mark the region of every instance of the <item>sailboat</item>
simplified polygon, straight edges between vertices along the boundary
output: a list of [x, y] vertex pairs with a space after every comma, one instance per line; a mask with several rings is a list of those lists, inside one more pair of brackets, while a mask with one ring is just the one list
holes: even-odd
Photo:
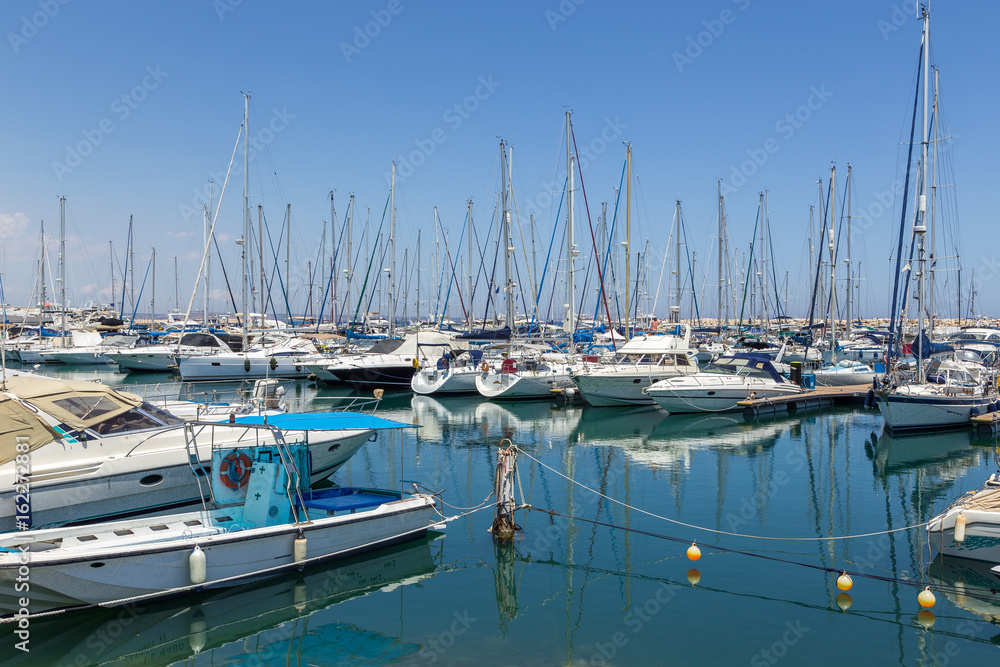
[[989, 410], [996, 400], [995, 381], [980, 382], [961, 362], [947, 362], [944, 367], [931, 368], [929, 359], [932, 346], [925, 325], [925, 286], [927, 271], [925, 252], [925, 237], [927, 230], [928, 132], [929, 14], [924, 7], [922, 37], [923, 133], [916, 215], [912, 230], [917, 250], [916, 268], [918, 315], [918, 333], [911, 347], [915, 357], [914, 364], [904, 364], [897, 360], [893, 369], [883, 379], [874, 392], [878, 407], [888, 429], [897, 433], [968, 425], [971, 417]]

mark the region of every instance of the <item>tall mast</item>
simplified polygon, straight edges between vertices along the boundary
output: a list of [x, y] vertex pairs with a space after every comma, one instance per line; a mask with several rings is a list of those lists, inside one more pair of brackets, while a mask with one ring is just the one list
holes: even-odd
[[472, 236], [473, 232], [473, 221], [472, 202], [471, 198], [467, 200], [467, 220], [468, 228], [467, 232], [468, 262], [467, 272], [468, 280], [468, 292], [470, 302], [467, 311], [467, 322], [470, 334], [473, 329], [473, 319], [472, 294], [473, 278], [472, 274], [473, 256], [472, 254], [473, 246]]
[[109, 253], [111, 276], [111, 294], [110, 305], [113, 316], [116, 312], [114, 306], [116, 293], [115, 280], [115, 269], [113, 249], [113, 241], [109, 241]]
[[681, 254], [681, 201], [676, 199], [676, 208], [675, 215], [677, 220], [676, 237], [676, 260], [675, 264], [676, 268], [676, 295], [675, 304], [677, 308], [677, 312], [678, 324], [680, 320], [682, 293]]
[[630, 335], [629, 323], [630, 315], [630, 282], [631, 278], [630, 273], [630, 213], [631, 197], [630, 193], [631, 183], [631, 145], [627, 142], [626, 149], [626, 239], [623, 245], [625, 253], [625, 284], [624, 288], [625, 296], [625, 308], [624, 327], [625, 342], [628, 342]]
[[573, 198], [573, 166], [574, 162], [572, 152], [572, 131], [571, 114], [567, 110], [566, 116], [567, 170], [567, 303], [566, 320], [563, 328], [570, 333], [570, 351], [575, 353], [575, 346], [573, 342], [573, 333], [575, 329], [575, 315], [574, 252], [575, 248], [574, 237]]
[[515, 327], [513, 300], [513, 275], [511, 258], [512, 246], [512, 239], [510, 227], [510, 216], [508, 208], [507, 155], [507, 148], [505, 143], [502, 139], [500, 143], [501, 155], [501, 179], [502, 183], [501, 202], [502, 230], [504, 247], [505, 293], [505, 324], [513, 332]]
[[724, 252], [724, 202], [721, 187], [721, 179], [717, 179], [718, 193], [718, 217], [719, 221], [718, 230], [718, 295], [717, 299], [718, 311], [718, 318], [717, 323], [719, 328], [720, 341], [723, 331], [723, 268], [724, 264], [723, 260]]
[[40, 327], [44, 325], [44, 314], [46, 306], [45, 266], [46, 244], [44, 230], [44, 220], [41, 220], [41, 248], [39, 266], [39, 302], [38, 304], [40, 316], [39, 321]]
[[845, 308], [846, 322], [845, 338], [850, 340], [852, 332], [852, 315], [851, 311], [852, 293], [851, 240], [851, 213], [852, 211], [851, 202], [853, 186], [852, 173], [852, 165], [848, 162], [847, 181], [847, 234], [846, 238], [847, 256], [845, 260], [846, 270], [846, 285], [847, 283]]
[[336, 246], [336, 242], [337, 236], [336, 231], [337, 219], [335, 207], [334, 193], [332, 189], [329, 194], [330, 196], [331, 218], [331, 259], [329, 276], [328, 280], [330, 296], [330, 310], [331, 314], [330, 321], [333, 322], [333, 314], [336, 308], [336, 293], [337, 275], [336, 260], [340, 255]]
[[392, 178], [390, 198], [390, 236], [389, 240], [390, 244], [389, 297], [389, 317], [388, 334], [391, 339], [394, 335], [395, 323], [395, 300], [394, 296], [395, 292], [395, 207], [394, 203], [395, 177], [396, 167], [394, 162], [392, 168]]
[[[421, 231], [423, 230], [418, 229], [416, 249], [416, 289], [415, 312], [418, 323], [420, 319], [420, 292], [421, 260]], [[436, 207], [434, 207], [435, 213], [436, 218]]]
[[285, 284], [286, 294], [284, 300], [286, 305], [286, 319], [291, 326], [294, 326], [294, 322], [290, 308], [290, 304], [287, 295], [289, 289], [288, 281], [290, 277], [290, 248], [291, 226], [291, 205], [289, 202], [286, 206], [286, 221], [285, 238], [286, 242], [285, 246], [285, 276], [286, 286]]
[[935, 69], [934, 83], [933, 110], [934, 126], [931, 192], [931, 212], [930, 233], [931, 239], [930, 262], [928, 274], [928, 309], [930, 316], [930, 328], [933, 335], [935, 309], [935, 292], [934, 287], [935, 275], [936, 240], [935, 225], [936, 209], [938, 132], [940, 124], [940, 118], [938, 112], [938, 70]]
[[66, 347], [66, 311], [67, 307], [66, 296], [65, 265], [66, 242], [65, 235], [65, 195], [60, 198], [60, 249], [59, 253], [60, 269], [60, 294], [61, 316], [61, 346]]
[[347, 311], [350, 312], [351, 304], [351, 282], [352, 278], [351, 274], [353, 263], [352, 236], [353, 224], [353, 220], [355, 209], [355, 199], [354, 194], [351, 194], [349, 203], [350, 211], [347, 224], [347, 244], [346, 263], [343, 272], [345, 279], [345, 303], [347, 307]]
[[249, 144], [248, 140], [249, 128], [249, 94], [244, 94], [245, 102], [243, 131], [244, 129], [243, 210], [243, 229], [241, 243], [241, 280], [242, 290], [241, 295], [242, 303], [241, 330], [243, 341], [243, 350], [247, 349], [248, 337], [248, 321], [249, 305], [248, 280], [249, 273], [248, 266], [248, 256], [247, 245], [249, 241], [250, 229], [250, 217], [248, 201], [248, 166]]
[[[204, 295], [204, 317], [206, 329], [209, 325], [210, 297], [210, 282], [211, 253], [207, 252], [205, 256]], [[203, 247], [207, 247], [209, 240], [209, 231], [211, 228], [209, 225], [209, 217], [210, 213], [213, 209], [214, 187], [214, 182], [210, 181], [210, 200], [208, 208], [205, 211], [205, 218], [204, 223], [205, 227]]]
[[918, 292], [917, 379], [919, 383], [923, 383], [925, 379], [923, 364], [925, 353], [923, 348], [925, 281], [925, 262], [926, 204], [928, 141], [928, 90], [929, 40], [929, 15], [925, 6], [923, 10], [923, 102], [922, 149], [920, 191], [918, 198], [918, 215], [913, 230], [917, 237], [918, 249]]
[[835, 286], [835, 234], [834, 230], [836, 222], [835, 209], [836, 204], [835, 183], [835, 166], [831, 166], [830, 225], [828, 232], [828, 247], [830, 266], [830, 295], [828, 311], [828, 318], [830, 333], [830, 343], [831, 361], [835, 360], [836, 343], [835, 322], [834, 316], [835, 312], [836, 291]]

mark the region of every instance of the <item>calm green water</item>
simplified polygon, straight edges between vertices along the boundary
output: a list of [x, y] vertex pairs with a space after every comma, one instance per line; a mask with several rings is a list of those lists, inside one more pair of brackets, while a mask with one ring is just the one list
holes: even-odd
[[[590, 408], [547, 403], [497, 404], [466, 398], [440, 399], [390, 394], [381, 405], [382, 416], [419, 423], [421, 428], [370, 442], [334, 479], [341, 484], [395, 487], [405, 478], [442, 491], [449, 516], [480, 504], [491, 492], [499, 442], [508, 438], [551, 470], [522, 455], [519, 459], [520, 482], [527, 503], [578, 519], [531, 511], [517, 514], [524, 534], [504, 547], [495, 545], [488, 531], [492, 509], [450, 522], [444, 536], [343, 563], [229, 591], [160, 603], [132, 612], [83, 613], [31, 624], [30, 664], [215, 665], [729, 665], [819, 664], [908, 665], [994, 664], [1000, 654], [1000, 593], [980, 595], [974, 588], [998, 586], [986, 568], [934, 561], [921, 528], [840, 541], [773, 541], [721, 535], [664, 520], [746, 535], [809, 538], [876, 533], [922, 523], [995, 470], [993, 443], [963, 433], [895, 438], [883, 434], [878, 411], [840, 409], [746, 423], [741, 415], [669, 416], [657, 409]], [[848, 612], [837, 607], [836, 575], [815, 568], [843, 568], [885, 578], [950, 584], [949, 591], [937, 593], [934, 625], [927, 630], [917, 622], [919, 588], [892, 581], [856, 576]], [[302, 381], [288, 391], [292, 397], [312, 398], [317, 391]], [[704, 553], [695, 565], [684, 555], [693, 539]], [[696, 586], [687, 579], [694, 566], [701, 576]], [[96, 371], [66, 372], [74, 377], [93, 377]], [[101, 370], [109, 384], [124, 378]], [[314, 405], [337, 392], [323, 389]]]

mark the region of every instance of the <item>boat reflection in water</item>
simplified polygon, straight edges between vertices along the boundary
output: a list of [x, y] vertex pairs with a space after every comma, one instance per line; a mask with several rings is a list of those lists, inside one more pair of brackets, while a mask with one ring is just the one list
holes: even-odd
[[[992, 563], [938, 554], [927, 568], [928, 582], [939, 587], [934, 592], [943, 595], [950, 602], [959, 607], [979, 616], [994, 625], [1000, 625], [1000, 595], [997, 591], [997, 580], [990, 571]], [[993, 634], [989, 640], [994, 644], [1000, 645], [1000, 634]], [[983, 628], [977, 628], [974, 634], [982, 633]], [[992, 632], [999, 629], [991, 626], [987, 631]]]
[[622, 447], [630, 460], [650, 467], [689, 469], [693, 452], [713, 450], [737, 454], [755, 453], [773, 446], [780, 436], [800, 426], [801, 416], [791, 418], [784, 416], [747, 421], [740, 413], [727, 413], [688, 415], [668, 415], [654, 406], [622, 409], [618, 408], [585, 408], [576, 428], [570, 434], [571, 442], [585, 442], [592, 445]]
[[168, 665], [190, 658], [198, 664], [241, 664], [248, 654], [256, 654], [263, 664], [285, 664], [285, 657], [305, 652], [310, 643], [333, 646], [343, 660], [353, 664], [383, 664], [415, 657], [422, 647], [342, 620], [345, 616], [335, 608], [340, 603], [364, 595], [392, 592], [433, 576], [442, 558], [443, 539], [438, 537], [344, 561], [336, 567], [310, 568], [301, 573], [197, 597], [164, 601], [149, 605], [75, 613], [31, 620], [31, 652], [5, 657], [4, 665], [75, 665], [79, 664]]

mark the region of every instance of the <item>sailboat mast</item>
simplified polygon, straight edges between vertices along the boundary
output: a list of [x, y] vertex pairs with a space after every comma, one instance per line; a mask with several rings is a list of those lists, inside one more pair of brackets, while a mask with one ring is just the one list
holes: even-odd
[[59, 253], [60, 269], [60, 295], [61, 317], [61, 347], [66, 347], [66, 311], [67, 307], [66, 296], [65, 265], [66, 242], [65, 235], [65, 195], [60, 198], [60, 249]]
[[926, 8], [923, 8], [923, 109], [922, 132], [921, 184], [918, 199], [918, 216], [913, 230], [917, 237], [918, 249], [918, 313], [917, 358], [918, 383], [923, 383], [925, 379], [923, 364], [925, 353], [923, 347], [925, 283], [925, 235], [927, 230], [926, 223], [926, 194], [928, 171], [927, 163], [928, 151], [928, 110], [929, 22], [929, 15]]
[[114, 305], [116, 292], [115, 279], [115, 268], [113, 248], [113, 241], [109, 241], [109, 253], [111, 276], [111, 296], [110, 305], [112, 312], [113, 316], [115, 313]]
[[933, 154], [931, 175], [931, 210], [930, 233], [931, 240], [930, 263], [928, 274], [928, 310], [930, 318], [930, 328], [933, 335], [935, 311], [935, 274], [936, 240], [935, 226], [936, 209], [938, 134], [940, 119], [938, 112], [938, 70], [935, 68], [933, 105], [932, 110], [934, 121]]
[[468, 260], [467, 274], [468, 278], [468, 291], [470, 303], [467, 312], [467, 322], [470, 334], [473, 329], [473, 323], [472, 319], [473, 315], [472, 299], [473, 287], [472, 265], [473, 260], [472, 249], [473, 220], [472, 203], [472, 199], [467, 199], [467, 214], [468, 228], [467, 232]]
[[718, 230], [718, 294], [717, 299], [718, 311], [717, 309], [718, 317], [717, 323], [719, 328], [720, 342], [723, 330], [723, 280], [724, 234], [724, 202], [721, 187], [721, 179], [717, 179], [718, 193], [718, 217], [719, 221]]
[[573, 166], [574, 162], [572, 152], [572, 129], [571, 114], [567, 110], [566, 117], [567, 172], [567, 303], [566, 320], [563, 327], [570, 335], [570, 351], [575, 353], [575, 346], [573, 342], [573, 333], [575, 329], [575, 314], [574, 253], [575, 248], [574, 235], [573, 200]]
[[847, 234], [846, 238], [847, 256], [845, 260], [846, 270], [846, 300], [845, 309], [846, 323], [845, 338], [850, 340], [852, 332], [852, 316], [851, 312], [852, 292], [853, 287], [852, 282], [851, 251], [851, 213], [852, 211], [851, 202], [853, 186], [852, 173], [852, 165], [848, 162], [847, 181]]
[[241, 262], [242, 278], [241, 305], [242, 309], [241, 324], [241, 330], [244, 348], [245, 350], [248, 342], [248, 315], [249, 311], [248, 274], [249, 276], [247, 246], [249, 238], [250, 226], [250, 217], [248, 201], [248, 166], [249, 144], [248, 140], [249, 128], [249, 94], [244, 94], [245, 101], [244, 116], [244, 137], [243, 200], [243, 235], [241, 241]]
[[835, 360], [836, 345], [835, 306], [836, 297], [835, 280], [835, 226], [836, 222], [835, 209], [836, 205], [835, 176], [836, 170], [835, 166], [831, 166], [830, 225], [828, 232], [828, 247], [830, 266], [830, 294], [828, 314], [828, 319], [830, 331], [830, 346], [831, 362]]
[[347, 242], [346, 265], [343, 271], [345, 278], [345, 303], [349, 309], [351, 306], [351, 282], [352, 278], [351, 274], [353, 265], [353, 251], [352, 247], [353, 241], [352, 235], [353, 231], [353, 219], [355, 211], [355, 196], [351, 193], [350, 200], [350, 213], [348, 217], [347, 228]]
[[675, 216], [677, 221], [676, 232], [676, 258], [675, 262], [676, 278], [676, 294], [675, 303], [677, 310], [677, 321], [679, 324], [680, 318], [681, 306], [683, 285], [682, 285], [681, 262], [681, 201], [676, 199], [676, 207]]
[[501, 180], [502, 184], [501, 203], [502, 227], [504, 249], [505, 291], [505, 324], [513, 332], [515, 327], [513, 300], [513, 275], [511, 262], [512, 244], [512, 238], [510, 226], [510, 214], [508, 209], [507, 150], [505, 142], [501, 140], [500, 146], [501, 152]]
[[630, 193], [631, 179], [631, 146], [628, 142], [626, 145], [626, 171], [627, 175], [626, 186], [626, 239], [624, 244], [625, 256], [625, 288], [624, 339], [626, 343], [629, 340], [630, 298], [630, 211], [631, 197]]
[[395, 323], [395, 242], [395, 207], [394, 203], [395, 193], [395, 180], [396, 166], [393, 162], [392, 171], [392, 178], [390, 198], [390, 250], [389, 285], [389, 316], [388, 335], [391, 339], [394, 335]]

